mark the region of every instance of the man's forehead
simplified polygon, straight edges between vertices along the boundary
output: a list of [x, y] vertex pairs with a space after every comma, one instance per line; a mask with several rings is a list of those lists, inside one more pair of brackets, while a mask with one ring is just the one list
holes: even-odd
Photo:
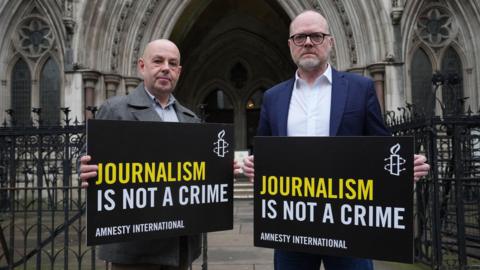
[[323, 24], [317, 21], [301, 21], [299, 22], [294, 24], [292, 28], [293, 30], [298, 29], [305, 28], [309, 28], [326, 29], [325, 24]]
[[294, 34], [301, 31], [308, 30], [327, 32], [328, 30], [328, 26], [326, 20], [319, 14], [311, 12], [308, 13], [305, 13], [300, 15], [296, 18], [294, 20], [291, 25], [291, 34]]
[[179, 59], [179, 54], [174, 52], [163, 51], [159, 51], [157, 52], [152, 52], [148, 55], [152, 58], [161, 57], [159, 58], [175, 59]]
[[178, 49], [173, 43], [164, 41], [163, 40], [161, 41], [153, 42], [147, 45], [144, 56], [155, 57], [155, 56], [159, 56], [171, 58], [178, 58], [180, 57], [180, 53]]

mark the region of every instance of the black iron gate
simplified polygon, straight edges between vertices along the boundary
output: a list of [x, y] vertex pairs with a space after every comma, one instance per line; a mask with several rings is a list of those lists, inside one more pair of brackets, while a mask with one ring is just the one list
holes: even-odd
[[426, 263], [434, 269], [480, 269], [480, 114], [474, 114], [470, 111], [464, 114], [455, 113], [441, 117], [428, 118], [416, 113], [412, 106], [400, 109], [399, 115], [388, 111], [385, 119], [395, 135], [411, 135], [415, 136], [417, 152], [424, 153], [432, 167], [430, 175], [425, 179], [416, 184], [415, 245], [415, 253], [417, 260]]
[[95, 259], [95, 249], [84, 245], [85, 216], [83, 216], [85, 203], [85, 191], [79, 188], [79, 182], [76, 170], [76, 160], [84, 141], [85, 126], [68, 118], [69, 109], [63, 109], [65, 122], [61, 125], [53, 126], [34, 125], [21, 127], [12, 127], [5, 124], [0, 130], [0, 269], [95, 269], [97, 264], [103, 264]]
[[[0, 270], [13, 269], [106, 269], [109, 265], [96, 258], [95, 247], [87, 247], [85, 238], [86, 222], [85, 215], [86, 197], [85, 190], [81, 188], [77, 170], [77, 161], [85, 141], [85, 124], [69, 118], [69, 108], [62, 108], [64, 119], [62, 125], [47, 126], [40, 121], [32, 122], [27, 126], [16, 126], [13, 119], [9, 125], [5, 120], [0, 129]], [[203, 234], [202, 241], [203, 260], [201, 266], [203, 270], [207, 270], [207, 234]], [[39, 108], [31, 111], [40, 119]], [[90, 108], [94, 116], [97, 108]], [[10, 109], [8, 114], [13, 115]]]

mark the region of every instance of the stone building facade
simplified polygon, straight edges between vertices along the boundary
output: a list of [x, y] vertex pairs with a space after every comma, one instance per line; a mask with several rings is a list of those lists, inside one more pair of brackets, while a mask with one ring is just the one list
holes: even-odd
[[[91, 116], [91, 108], [97, 107], [110, 96], [128, 94], [141, 80], [137, 72], [136, 62], [148, 41], [159, 38], [168, 38], [177, 43], [182, 53], [182, 75], [176, 91], [176, 97], [198, 113], [203, 106], [207, 121], [235, 123], [236, 149], [250, 148], [256, 128], [263, 91], [273, 85], [292, 76], [294, 71], [287, 44], [289, 21], [304, 9], [318, 9], [330, 21], [330, 30], [336, 40], [331, 63], [336, 68], [373, 77], [380, 102], [384, 111], [395, 110], [409, 103], [423, 113], [440, 115], [448, 111], [454, 100], [461, 99], [464, 107], [479, 111], [480, 65], [480, 1], [474, 0], [190, 0], [0, 0], [0, 118], [2, 122], [23, 125], [38, 124], [38, 117], [45, 123], [60, 123], [61, 108], [70, 108], [70, 117], [82, 121]], [[442, 73], [448, 86], [432, 87], [433, 73]]]

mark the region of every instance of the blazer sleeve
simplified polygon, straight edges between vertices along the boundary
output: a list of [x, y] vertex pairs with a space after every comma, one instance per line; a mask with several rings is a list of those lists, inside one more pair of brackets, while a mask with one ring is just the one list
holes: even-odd
[[271, 126], [270, 121], [268, 116], [269, 112], [269, 107], [268, 103], [269, 103], [268, 93], [267, 91], [264, 95], [260, 113], [260, 117], [257, 132], [257, 136], [271, 136], [272, 134]]

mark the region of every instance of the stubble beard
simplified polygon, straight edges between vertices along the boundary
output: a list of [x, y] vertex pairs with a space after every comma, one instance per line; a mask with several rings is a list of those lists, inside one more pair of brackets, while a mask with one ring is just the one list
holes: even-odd
[[304, 70], [311, 71], [316, 69], [321, 66], [321, 62], [319, 59], [315, 58], [308, 58], [304, 59], [299, 59], [297, 64], [299, 67], [300, 68]]
[[166, 85], [162, 85], [157, 82], [155, 82], [149, 87], [148, 88], [149, 92], [158, 99], [162, 99], [162, 97], [167, 97], [171, 94], [172, 94], [175, 88], [175, 85], [173, 84]]

